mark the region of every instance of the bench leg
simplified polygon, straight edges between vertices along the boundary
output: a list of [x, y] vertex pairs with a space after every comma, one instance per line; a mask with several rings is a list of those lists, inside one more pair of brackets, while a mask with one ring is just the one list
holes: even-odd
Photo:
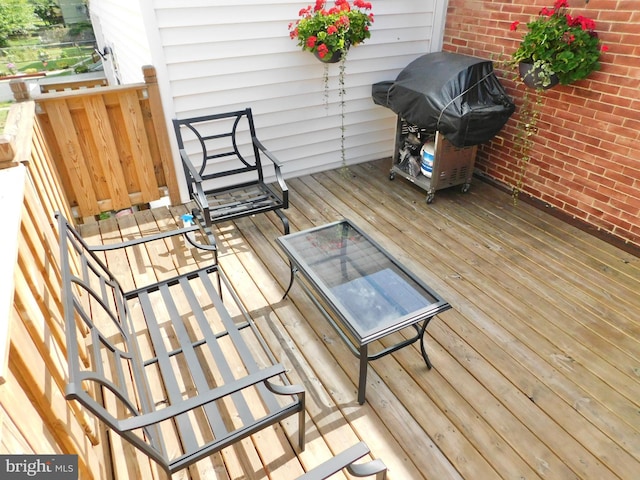
[[[192, 211], [192, 215], [194, 219], [197, 223], [202, 233], [205, 237], [209, 245], [216, 246], [217, 244], [215, 237], [213, 233], [213, 224], [211, 221], [210, 217], [204, 217], [200, 209], [194, 208]], [[217, 280], [218, 294], [222, 300], [223, 297], [221, 279], [220, 275], [217, 275]], [[216, 249], [215, 256], [215, 263], [220, 269], [218, 262], [218, 253]]]
[[298, 437], [299, 447], [301, 452], [305, 450], [306, 444], [306, 433], [305, 422], [306, 416], [305, 418], [306, 413], [304, 401], [304, 396], [301, 401], [302, 403], [302, 407], [299, 413], [299, 428]]

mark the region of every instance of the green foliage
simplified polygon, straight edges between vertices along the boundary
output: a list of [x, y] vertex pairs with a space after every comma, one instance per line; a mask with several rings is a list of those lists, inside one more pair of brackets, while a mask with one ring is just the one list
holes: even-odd
[[34, 13], [47, 25], [56, 25], [64, 23], [61, 10], [56, 1], [50, 0], [29, 0], [33, 5]]
[[34, 28], [34, 24], [35, 16], [33, 6], [29, 3], [23, 0], [2, 0], [0, 3], [0, 47], [6, 46], [10, 37], [20, 35], [26, 34], [29, 30]]
[[74, 37], [80, 35], [84, 32], [88, 30], [92, 30], [93, 28], [92, 24], [89, 22], [79, 22], [70, 26], [69, 30], [69, 34]]
[[[606, 51], [606, 47], [601, 47], [595, 28], [595, 22], [591, 19], [582, 16], [572, 17], [568, 12], [568, 0], [557, 0], [551, 9], [543, 8], [537, 18], [526, 24], [528, 31], [522, 40], [518, 49], [513, 53], [512, 58], [514, 63], [524, 62], [531, 63], [541, 71], [540, 78], [543, 86], [549, 86], [551, 77], [554, 73], [558, 78], [561, 84], [569, 84], [587, 77], [592, 71], [600, 69], [599, 59], [601, 51]], [[519, 22], [514, 22], [511, 26], [511, 30], [517, 30]]]

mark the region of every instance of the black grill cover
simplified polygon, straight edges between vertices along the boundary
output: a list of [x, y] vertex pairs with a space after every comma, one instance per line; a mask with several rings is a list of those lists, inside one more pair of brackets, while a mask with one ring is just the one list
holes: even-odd
[[454, 146], [463, 147], [479, 144], [487, 141], [497, 134], [514, 111], [514, 104], [495, 75], [491, 61], [449, 52], [438, 52], [424, 55], [418, 58], [405, 67], [393, 82], [381, 82], [373, 85], [372, 96], [375, 103], [389, 108], [410, 124], [433, 131], [440, 131]]

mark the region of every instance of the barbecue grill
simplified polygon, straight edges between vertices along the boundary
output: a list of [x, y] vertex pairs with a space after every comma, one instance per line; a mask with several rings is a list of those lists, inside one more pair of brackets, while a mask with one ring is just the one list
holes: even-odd
[[[391, 179], [398, 173], [427, 191], [427, 204], [432, 202], [436, 190], [462, 184], [463, 193], [469, 189], [478, 144], [489, 141], [500, 131], [515, 109], [514, 104], [495, 75], [492, 61], [448, 52], [438, 52], [424, 55], [416, 59], [401, 71], [396, 80], [377, 83], [372, 86], [372, 96], [375, 103], [391, 109], [398, 115]], [[426, 171], [421, 153], [433, 143], [433, 162]]]

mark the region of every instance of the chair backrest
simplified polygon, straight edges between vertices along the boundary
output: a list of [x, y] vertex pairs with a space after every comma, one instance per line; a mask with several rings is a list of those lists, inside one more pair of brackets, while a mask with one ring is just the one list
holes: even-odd
[[119, 421], [152, 411], [151, 397], [143, 377], [142, 362], [137, 342], [132, 337], [133, 325], [122, 287], [109, 271], [105, 264], [89, 247], [62, 215], [58, 214], [58, 221], [60, 240], [60, 260], [65, 321], [69, 377], [65, 395], [68, 400], [76, 400], [110, 427], [161, 463], [165, 456], [159, 431], [154, 427], [123, 433]]
[[[182, 119], [174, 119], [173, 123], [179, 149], [186, 151], [192, 163], [204, 181], [223, 179], [226, 185], [254, 180], [263, 181], [263, 173], [259, 150], [252, 140], [256, 137], [255, 128], [251, 109], [247, 108], [243, 110]], [[228, 181], [231, 176], [239, 177], [237, 181]], [[189, 172], [184, 169], [188, 180], [190, 177]]]

